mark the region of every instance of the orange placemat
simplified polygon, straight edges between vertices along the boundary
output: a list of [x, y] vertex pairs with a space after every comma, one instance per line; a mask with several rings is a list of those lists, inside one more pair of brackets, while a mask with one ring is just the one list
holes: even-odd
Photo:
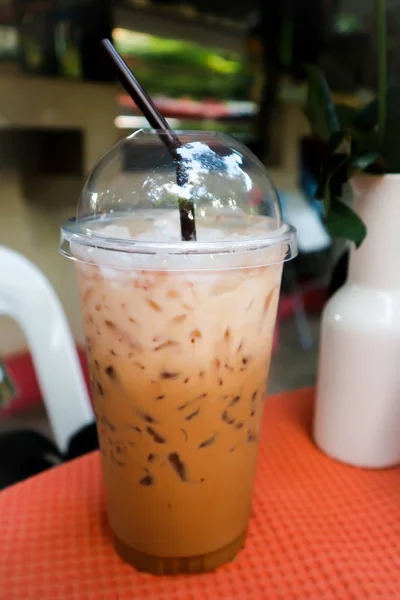
[[313, 391], [301, 390], [267, 399], [252, 520], [246, 548], [233, 563], [211, 574], [197, 576], [157, 577], [138, 573], [122, 563], [113, 552], [107, 522], [99, 454], [95, 453], [13, 487], [0, 493], [0, 598], [8, 600], [143, 600], [261, 600], [345, 600], [400, 599], [400, 469], [376, 472], [346, 467], [324, 456], [313, 445], [309, 437], [312, 413]]

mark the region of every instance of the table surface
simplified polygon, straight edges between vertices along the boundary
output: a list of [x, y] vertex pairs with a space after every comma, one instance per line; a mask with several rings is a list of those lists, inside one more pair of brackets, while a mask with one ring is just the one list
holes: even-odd
[[0, 600], [142, 600], [236, 600], [315, 600], [387, 600], [400, 598], [400, 468], [380, 471], [357, 469], [336, 462], [321, 453], [313, 444], [310, 437], [313, 402], [313, 390], [305, 389], [268, 398], [265, 407], [264, 429], [261, 444], [251, 524], [246, 547], [234, 562], [210, 574], [194, 576], [156, 577], [139, 573], [122, 562], [113, 551], [107, 520], [99, 453], [94, 453], [0, 492]]

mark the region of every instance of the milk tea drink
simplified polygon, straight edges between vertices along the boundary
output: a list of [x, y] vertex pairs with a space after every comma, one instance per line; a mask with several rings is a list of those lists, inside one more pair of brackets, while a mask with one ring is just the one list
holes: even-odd
[[[81, 243], [82, 239], [70, 236], [70, 251], [76, 262], [110, 521], [116, 549], [125, 560], [141, 570], [157, 573], [201, 572], [211, 570], [232, 559], [244, 545], [250, 513], [258, 444], [260, 439], [265, 389], [267, 383], [284, 256], [283, 243], [266, 241], [260, 233], [270, 229], [270, 218], [218, 215], [197, 220], [198, 239], [189, 252], [182, 251], [176, 211], [163, 212], [150, 210], [106, 220], [100, 229], [95, 229], [96, 243]], [[134, 243], [135, 252], [114, 251], [123, 248], [123, 239]], [[85, 231], [93, 226], [85, 222]]]

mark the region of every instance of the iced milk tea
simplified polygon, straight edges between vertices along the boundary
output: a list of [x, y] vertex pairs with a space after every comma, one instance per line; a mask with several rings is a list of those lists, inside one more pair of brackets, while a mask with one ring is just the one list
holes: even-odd
[[235, 138], [213, 132], [180, 132], [172, 153], [168, 132], [138, 130], [114, 146], [91, 171], [81, 194], [75, 218], [62, 225], [60, 251], [64, 256], [76, 260], [109, 512], [116, 549], [126, 561], [141, 570], [156, 573], [201, 572], [211, 570], [232, 559], [244, 545], [250, 512], [257, 453], [283, 263], [296, 255], [295, 230], [283, 222], [278, 195], [262, 163]]
[[243, 547], [250, 513], [254, 474], [283, 263], [264, 266], [241, 265], [218, 270], [112, 269], [82, 262], [77, 265], [92, 383], [111, 525], [117, 549], [124, 559], [140, 569], [158, 573], [210, 571], [230, 559]]

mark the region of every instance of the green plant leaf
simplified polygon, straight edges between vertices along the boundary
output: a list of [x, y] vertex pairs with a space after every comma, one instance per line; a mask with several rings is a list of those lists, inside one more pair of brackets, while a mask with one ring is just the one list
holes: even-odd
[[331, 192], [328, 185], [325, 190], [323, 198], [323, 202], [324, 210], [325, 215], [328, 215], [331, 207]]
[[325, 224], [329, 232], [333, 236], [343, 238], [353, 241], [357, 248], [361, 245], [367, 233], [367, 230], [365, 225], [358, 215], [348, 206], [336, 197], [332, 197], [331, 200], [330, 210], [325, 220]]
[[315, 198], [319, 200], [323, 200], [325, 212], [328, 215], [332, 194], [340, 197], [342, 193], [342, 186], [348, 180], [347, 167], [348, 156], [351, 150], [351, 137], [347, 131], [340, 131], [332, 135], [328, 145], [329, 153], [328, 158], [321, 167], [321, 173], [317, 189], [315, 193]]
[[315, 66], [307, 66], [306, 68], [308, 75], [308, 89], [306, 111], [313, 133], [323, 141], [328, 142], [333, 134], [340, 130], [340, 126], [328, 84], [321, 70]]

